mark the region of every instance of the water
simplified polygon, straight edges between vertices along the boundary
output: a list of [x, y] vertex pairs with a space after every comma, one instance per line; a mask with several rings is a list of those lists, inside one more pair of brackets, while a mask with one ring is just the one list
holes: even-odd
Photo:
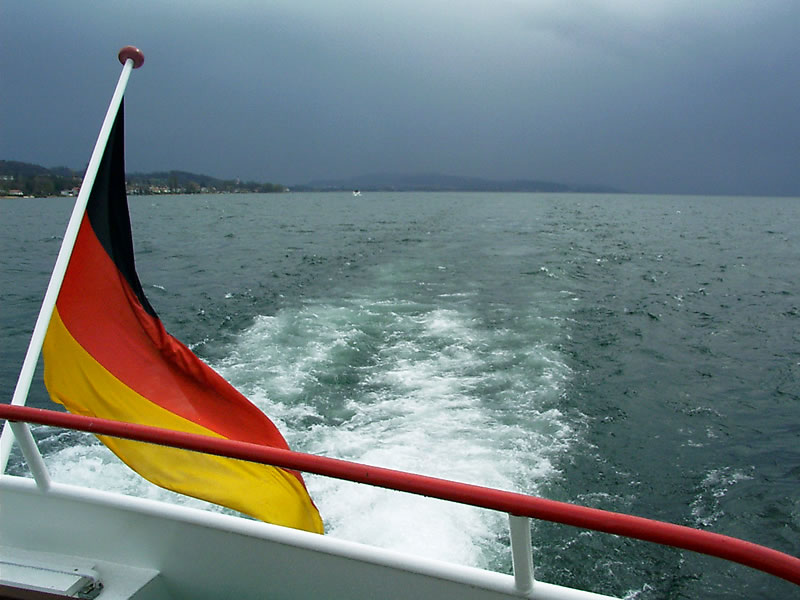
[[[380, 194], [140, 197], [130, 199], [139, 273], [148, 296], [170, 332], [185, 342], [274, 419], [294, 449], [544, 496], [713, 530], [800, 555], [800, 291], [796, 277], [800, 250], [800, 203], [797, 199], [513, 194]], [[795, 586], [720, 560], [567, 527], [538, 523], [533, 527], [537, 578], [632, 598], [769, 598], [796, 595]], [[332, 536], [509, 572], [505, 515], [308, 476], [307, 484]], [[69, 200], [5, 200], [0, 203], [0, 386], [10, 396], [69, 212]], [[200, 506], [140, 480], [87, 435], [36, 429], [55, 479]], [[52, 408], [38, 377], [28, 403]], [[11, 469], [24, 468], [14, 455]]]

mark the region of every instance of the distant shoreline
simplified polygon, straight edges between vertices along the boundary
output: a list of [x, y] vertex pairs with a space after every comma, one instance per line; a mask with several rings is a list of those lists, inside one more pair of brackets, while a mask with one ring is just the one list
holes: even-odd
[[[246, 181], [238, 179], [224, 180], [208, 176], [181, 171], [173, 170], [164, 172], [142, 173], [127, 173], [126, 178], [126, 190], [129, 195], [144, 195], [212, 193], [281, 193], [287, 191], [287, 187], [281, 184]], [[63, 167], [47, 168], [40, 165], [25, 162], [0, 160], [0, 196], [21, 197], [69, 197], [77, 195], [83, 180], [83, 172]]]
[[[130, 172], [126, 177], [127, 192], [132, 195], [141, 194], [248, 193], [262, 193], [344, 191], [359, 190], [369, 192], [385, 191], [408, 192], [418, 191], [441, 192], [539, 192], [572, 193], [627, 193], [612, 186], [593, 184], [569, 184], [544, 180], [524, 179], [499, 180], [435, 173], [377, 173], [339, 179], [314, 180], [289, 186], [236, 179], [226, 180], [184, 171], [171, 170], [147, 173]], [[37, 164], [0, 160], [0, 195], [14, 197], [25, 196], [44, 197], [77, 195], [84, 173], [65, 167], [47, 168]]]

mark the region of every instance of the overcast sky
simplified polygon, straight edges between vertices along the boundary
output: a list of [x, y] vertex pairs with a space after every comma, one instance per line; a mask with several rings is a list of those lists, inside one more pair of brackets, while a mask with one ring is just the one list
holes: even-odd
[[288, 184], [382, 172], [430, 172], [501, 179], [521, 178], [610, 185], [632, 191], [666, 193], [800, 195], [800, 0], [481, 0], [409, 0], [385, 3], [379, 0], [65, 1], [1, 0], [0, 5], [0, 159], [84, 168], [121, 69], [115, 54], [126, 43], [141, 47], [147, 62], [132, 75], [126, 96], [127, 167], [129, 171], [178, 170]]

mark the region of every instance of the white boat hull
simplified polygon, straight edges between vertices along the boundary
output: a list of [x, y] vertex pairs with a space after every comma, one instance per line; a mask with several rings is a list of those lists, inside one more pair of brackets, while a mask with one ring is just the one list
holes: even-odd
[[558, 600], [599, 599], [603, 596], [537, 581], [532, 592], [522, 593], [516, 589], [513, 576], [417, 557], [237, 517], [56, 483], [46, 492], [39, 491], [33, 480], [4, 475], [0, 479], [0, 546], [4, 546], [2, 561], [15, 561], [5, 554], [13, 552], [62, 562], [65, 556], [86, 567], [93, 565], [104, 587], [99, 600], [122, 598], [148, 599], [265, 598], [293, 600], [327, 598], [331, 599], [420, 598], [489, 600], [521, 597]]

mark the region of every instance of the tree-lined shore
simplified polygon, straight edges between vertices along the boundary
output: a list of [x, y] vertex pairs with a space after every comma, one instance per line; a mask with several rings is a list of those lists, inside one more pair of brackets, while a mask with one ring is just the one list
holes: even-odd
[[[287, 191], [286, 187], [281, 184], [234, 180], [224, 180], [204, 175], [175, 170], [162, 172], [126, 174], [127, 194], [184, 194], [207, 193], [277, 193]], [[37, 197], [70, 196], [76, 195], [82, 182], [83, 173], [64, 167], [47, 168], [40, 165], [16, 161], [0, 160], [0, 197]]]

